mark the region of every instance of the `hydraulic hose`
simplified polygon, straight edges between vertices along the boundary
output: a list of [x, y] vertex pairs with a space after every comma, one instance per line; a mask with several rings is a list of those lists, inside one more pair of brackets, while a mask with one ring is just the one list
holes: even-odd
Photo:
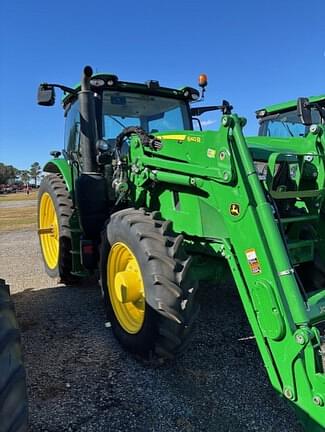
[[132, 134], [136, 134], [139, 138], [143, 146], [148, 147], [154, 150], [160, 150], [162, 147], [162, 143], [159, 139], [152, 135], [147, 134], [143, 129], [136, 126], [129, 126], [131, 127], [124, 128], [122, 132], [116, 137], [115, 146], [117, 155], [117, 159], [120, 160], [120, 153], [124, 139], [129, 138]]

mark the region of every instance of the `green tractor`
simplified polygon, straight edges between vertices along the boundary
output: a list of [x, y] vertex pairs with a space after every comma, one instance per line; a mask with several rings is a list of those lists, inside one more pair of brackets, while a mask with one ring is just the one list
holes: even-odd
[[28, 408], [26, 384], [26, 376], [22, 358], [20, 335], [19, 328], [17, 322], [14, 305], [10, 297], [9, 287], [2, 278], [0, 281], [0, 432], [26, 432], [28, 427]]
[[[54, 87], [64, 90], [63, 107], [66, 119], [65, 150], [52, 152], [53, 158], [43, 167], [47, 174], [41, 184], [39, 195], [38, 230], [46, 271], [67, 284], [98, 270], [108, 317], [115, 336], [127, 350], [144, 356], [155, 355], [161, 358], [172, 358], [190, 345], [199, 309], [197, 294], [199, 281], [219, 282], [230, 269], [273, 387], [293, 405], [308, 432], [321, 432], [325, 426], [325, 378], [321, 352], [320, 326], [325, 317], [325, 218], [324, 211], [325, 177], [325, 129], [323, 125], [311, 126], [305, 136], [276, 138], [263, 136], [246, 140], [243, 135], [245, 119], [232, 113], [232, 106], [224, 100], [221, 106], [190, 106], [200, 100], [200, 93], [189, 86], [178, 90], [163, 87], [155, 80], [144, 84], [125, 82], [110, 74], [93, 74], [90, 67], [86, 67], [80, 84], [73, 88], [57, 84], [40, 84], [37, 101], [41, 105], [53, 105], [55, 101]], [[194, 130], [193, 117], [199, 122], [201, 113], [222, 110], [221, 126], [217, 131]], [[306, 125], [313, 108], [300, 98], [297, 106]], [[207, 83], [206, 76], [201, 75], [199, 83], [203, 94]]]
[[[298, 100], [292, 100], [285, 103], [273, 105], [260, 109], [256, 112], [256, 116], [259, 121], [260, 126], [258, 136], [264, 136], [285, 138], [298, 137], [306, 137], [310, 132], [315, 133], [315, 128], [319, 125], [325, 124], [325, 95], [321, 95], [319, 96], [313, 96], [309, 98], [300, 98]], [[311, 131], [309, 128], [313, 126]]]

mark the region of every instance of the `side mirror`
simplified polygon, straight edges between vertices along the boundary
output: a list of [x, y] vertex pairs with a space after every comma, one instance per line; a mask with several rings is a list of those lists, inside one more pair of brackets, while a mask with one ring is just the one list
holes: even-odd
[[302, 124], [308, 126], [312, 124], [312, 119], [310, 106], [308, 98], [300, 97], [297, 101], [297, 113], [300, 120]]
[[45, 106], [53, 106], [55, 103], [55, 91], [53, 86], [52, 85], [44, 84], [40, 84], [39, 88], [38, 89], [37, 103], [40, 105]]

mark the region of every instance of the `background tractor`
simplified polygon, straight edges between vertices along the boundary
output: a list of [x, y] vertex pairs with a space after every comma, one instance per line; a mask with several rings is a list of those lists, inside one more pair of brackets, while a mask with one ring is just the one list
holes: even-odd
[[26, 384], [25, 370], [22, 359], [20, 336], [13, 303], [10, 298], [9, 286], [5, 284], [4, 280], [0, 278], [0, 432], [27, 432], [28, 414]]
[[[318, 96], [313, 96], [309, 98], [301, 98], [283, 103], [265, 107], [256, 111], [256, 115], [259, 121], [260, 126], [259, 131], [259, 136], [286, 137], [306, 137], [309, 132], [316, 132], [315, 128], [319, 125], [325, 124], [325, 95]], [[314, 125], [311, 131], [309, 127]]]
[[[187, 87], [178, 90], [163, 87], [155, 80], [144, 84], [125, 82], [110, 74], [92, 74], [91, 67], [86, 67], [80, 84], [73, 88], [57, 84], [40, 84], [37, 102], [42, 105], [54, 105], [56, 86], [64, 91], [63, 106], [66, 119], [65, 150], [52, 152], [53, 157], [44, 167], [46, 175], [39, 189], [39, 237], [47, 274], [68, 283], [98, 270], [106, 308], [115, 336], [127, 350], [146, 356], [153, 354], [163, 358], [173, 358], [190, 344], [199, 308], [197, 299], [198, 281], [219, 282], [230, 269], [271, 381], [275, 389], [292, 404], [309, 432], [323, 432], [325, 425], [325, 377], [321, 354], [320, 323], [325, 319], [325, 223], [323, 211], [325, 173], [324, 158], [325, 138], [321, 124], [299, 137], [259, 137], [245, 140], [242, 130], [246, 121], [232, 112], [232, 108], [226, 100], [219, 106], [189, 106], [201, 97], [197, 90]], [[222, 110], [221, 127], [216, 131], [194, 131], [192, 118], [213, 110]], [[306, 122], [312, 108], [300, 99], [297, 106]], [[204, 91], [207, 82], [206, 77], [201, 74], [199, 83]]]

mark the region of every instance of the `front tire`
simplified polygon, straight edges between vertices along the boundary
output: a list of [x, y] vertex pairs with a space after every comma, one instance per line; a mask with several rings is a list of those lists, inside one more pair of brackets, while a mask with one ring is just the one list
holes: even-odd
[[172, 358], [183, 351], [190, 343], [199, 309], [195, 300], [196, 286], [189, 278], [190, 259], [185, 251], [183, 237], [172, 232], [170, 222], [159, 220], [157, 213], [151, 213], [144, 210], [127, 209], [115, 213], [111, 218], [107, 226], [107, 232], [103, 243], [101, 257], [101, 281], [108, 318], [111, 322], [113, 332], [125, 349], [146, 357], [153, 353], [162, 358]]
[[0, 432], [23, 432], [27, 431], [28, 415], [28, 409], [25, 372], [22, 359], [20, 338], [20, 334], [15, 314], [14, 305], [10, 299], [9, 288], [1, 278], [0, 281]]
[[45, 176], [41, 183], [38, 196], [38, 230], [42, 254], [46, 272], [52, 278], [58, 277], [64, 283], [70, 283], [73, 279], [71, 272], [72, 267], [71, 242], [71, 234], [69, 222], [72, 214], [72, 201], [69, 193], [63, 178], [60, 174], [50, 174]]

